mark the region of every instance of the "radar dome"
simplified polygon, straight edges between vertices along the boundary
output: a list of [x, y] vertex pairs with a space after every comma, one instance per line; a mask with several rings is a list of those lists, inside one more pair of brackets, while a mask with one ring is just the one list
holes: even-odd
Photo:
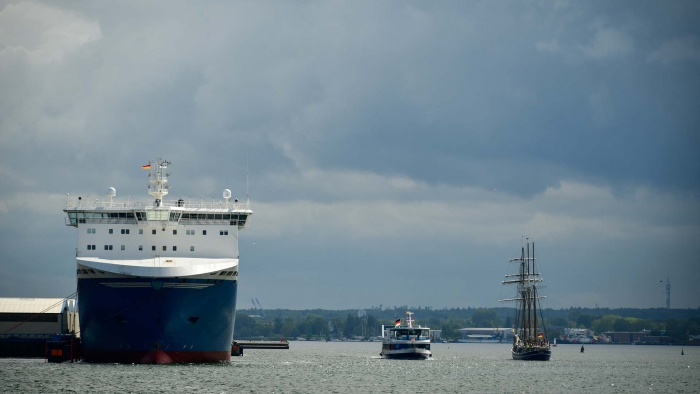
[[109, 186], [107, 195], [110, 197], [115, 197], [116, 195], [116, 189], [114, 187], [110, 187]]
[[224, 199], [229, 200], [231, 197], [232, 196], [231, 191], [230, 189], [224, 189], [223, 193], [223, 197]]

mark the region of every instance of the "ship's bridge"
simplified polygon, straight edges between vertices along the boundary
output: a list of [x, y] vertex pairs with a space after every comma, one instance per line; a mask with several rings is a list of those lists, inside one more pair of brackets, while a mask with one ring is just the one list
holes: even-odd
[[67, 201], [64, 211], [68, 214], [65, 225], [76, 227], [80, 224], [140, 224], [144, 225], [154, 222], [158, 224], [198, 225], [223, 224], [234, 225], [244, 229], [249, 221], [248, 217], [253, 213], [248, 202], [207, 202], [193, 203], [180, 199], [169, 201], [162, 201], [156, 206], [135, 202], [119, 203], [110, 201], [104, 202]]

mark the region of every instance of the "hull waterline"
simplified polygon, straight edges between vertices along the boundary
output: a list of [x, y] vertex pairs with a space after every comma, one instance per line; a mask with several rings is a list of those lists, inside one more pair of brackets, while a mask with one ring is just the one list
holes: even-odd
[[514, 360], [537, 361], [549, 361], [551, 357], [551, 350], [533, 350], [531, 351], [526, 351], [521, 353], [517, 352], [512, 352], [512, 356]]

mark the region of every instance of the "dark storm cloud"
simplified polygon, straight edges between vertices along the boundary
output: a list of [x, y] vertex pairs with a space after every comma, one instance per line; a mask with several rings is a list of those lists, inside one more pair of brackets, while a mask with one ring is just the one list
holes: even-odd
[[[218, 199], [225, 186], [244, 196], [246, 166], [249, 162], [256, 222], [242, 238], [242, 296], [265, 293], [270, 307], [346, 307], [379, 304], [487, 305], [498, 297], [490, 292], [504, 270], [496, 267], [516, 250], [523, 234], [542, 240], [556, 265], [549, 270], [553, 281], [570, 285], [553, 289], [561, 304], [650, 306], [657, 295], [630, 296], [658, 276], [676, 272], [679, 305], [693, 306], [700, 295], [688, 278], [700, 273], [694, 263], [699, 222], [699, 125], [700, 6], [695, 2], [439, 2], [366, 2], [50, 3], [18, 1], [0, 5], [0, 217], [2, 284], [5, 294], [57, 296], [70, 293], [74, 232], [64, 227], [60, 210], [66, 193], [102, 199], [107, 186], [117, 187], [119, 197], [144, 200], [145, 179], [137, 167], [157, 154], [173, 160], [173, 197]], [[396, 282], [416, 283], [415, 271], [429, 272], [419, 294], [389, 291], [379, 272], [388, 271]], [[52, 288], [50, 275], [25, 288], [13, 285], [57, 259], [48, 272], [61, 278]], [[293, 273], [296, 283], [270, 281], [265, 272]], [[570, 284], [569, 272], [583, 272], [587, 279]], [[356, 283], [379, 290], [356, 295]]]

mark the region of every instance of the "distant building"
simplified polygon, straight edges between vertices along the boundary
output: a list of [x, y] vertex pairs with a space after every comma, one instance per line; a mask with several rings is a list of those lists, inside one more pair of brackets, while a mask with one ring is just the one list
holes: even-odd
[[367, 314], [366, 310], [358, 310], [358, 318], [364, 318], [368, 315]]
[[457, 341], [461, 342], [512, 342], [514, 337], [511, 328], [463, 328], [458, 330], [463, 338]]
[[667, 344], [674, 342], [674, 338], [667, 336], [645, 336], [638, 339], [640, 340], [636, 343], [645, 344], [652, 344], [656, 345]]
[[0, 298], [0, 332], [7, 336], [14, 334], [63, 334], [79, 332], [77, 316], [74, 301], [57, 298]]
[[611, 343], [615, 343], [626, 344], [642, 342], [642, 338], [650, 336], [650, 330], [643, 330], [638, 332], [604, 332], [605, 336], [609, 338]]
[[432, 340], [440, 340], [441, 338], [441, 336], [442, 330], [430, 330], [430, 334], [429, 332], [430, 338]]
[[579, 343], [583, 344], [588, 343], [592, 343], [594, 339], [593, 336], [593, 331], [587, 329], [575, 328], [564, 328], [559, 338], [560, 343]]

